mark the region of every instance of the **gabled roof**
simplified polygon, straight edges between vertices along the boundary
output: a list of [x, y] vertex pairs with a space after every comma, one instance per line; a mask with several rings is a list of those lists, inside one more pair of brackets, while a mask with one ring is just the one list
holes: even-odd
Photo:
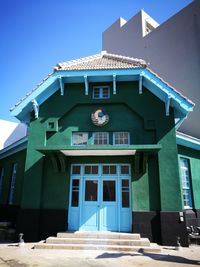
[[76, 60], [68, 61], [62, 63], [58, 63], [54, 69], [55, 70], [91, 70], [110, 69], [126, 69], [145, 68], [147, 65], [145, 61], [144, 60], [130, 57], [127, 57], [119, 55], [110, 54], [105, 51], [102, 51], [101, 53], [94, 55], [82, 58]]
[[23, 121], [27, 121], [31, 111], [34, 110], [38, 116], [39, 106], [54, 93], [58, 90], [61, 90], [61, 95], [64, 94], [64, 83], [85, 83], [85, 94], [88, 95], [88, 82], [104, 82], [113, 81], [113, 94], [114, 92], [114, 83], [117, 81], [132, 81], [139, 80], [139, 93], [142, 93], [142, 84], [150, 91], [166, 104], [166, 115], [169, 110], [169, 106], [172, 106], [176, 112], [176, 118], [181, 122], [193, 108], [194, 104], [190, 100], [186, 98], [158, 76], [147, 67], [147, 63], [143, 60], [119, 55], [110, 54], [104, 51], [99, 54], [57, 64], [54, 68], [54, 72], [46, 78], [29, 93], [23, 98], [11, 109], [12, 115]]

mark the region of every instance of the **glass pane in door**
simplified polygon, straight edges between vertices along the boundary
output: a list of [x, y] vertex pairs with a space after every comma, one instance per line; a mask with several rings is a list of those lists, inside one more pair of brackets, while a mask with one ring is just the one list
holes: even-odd
[[116, 194], [115, 181], [103, 181], [103, 201], [116, 201]]
[[122, 208], [128, 208], [130, 207], [129, 190], [129, 181], [128, 179], [124, 179], [123, 181], [122, 179]]
[[87, 180], [85, 184], [85, 201], [97, 201], [98, 184], [98, 181], [96, 180]]

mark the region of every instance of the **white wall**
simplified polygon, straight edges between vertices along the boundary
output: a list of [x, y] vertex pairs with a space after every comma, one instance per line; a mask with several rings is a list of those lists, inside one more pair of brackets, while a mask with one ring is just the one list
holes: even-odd
[[103, 50], [107, 50], [107, 52], [141, 58], [150, 63], [149, 67], [165, 80], [173, 86], [185, 96], [191, 100], [196, 104], [194, 110], [184, 122], [179, 130], [187, 134], [200, 138], [200, 124], [199, 120], [200, 114], [200, 1], [196, 0], [188, 6], [159, 26], [150, 33], [143, 37], [142, 27], [144, 26], [144, 13], [141, 11], [121, 27], [109, 27], [103, 34]]
[[17, 123], [4, 120], [0, 120], [0, 150], [19, 140], [27, 135], [27, 127], [25, 124], [21, 123]]

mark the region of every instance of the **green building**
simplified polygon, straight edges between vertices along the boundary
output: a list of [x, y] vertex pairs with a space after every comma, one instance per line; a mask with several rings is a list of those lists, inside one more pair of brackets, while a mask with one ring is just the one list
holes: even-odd
[[12, 109], [11, 114], [28, 125], [28, 135], [0, 151], [0, 221], [12, 221], [18, 232], [24, 232], [25, 241], [34, 241], [43, 239], [58, 232], [67, 230], [137, 232], [155, 242], [165, 245], [175, 245], [179, 235], [182, 245], [188, 246], [187, 226], [200, 226], [200, 140], [176, 131], [183, 121], [193, 109], [194, 104], [178, 92], [149, 69], [144, 61], [103, 52], [93, 56], [57, 64], [54, 71]]

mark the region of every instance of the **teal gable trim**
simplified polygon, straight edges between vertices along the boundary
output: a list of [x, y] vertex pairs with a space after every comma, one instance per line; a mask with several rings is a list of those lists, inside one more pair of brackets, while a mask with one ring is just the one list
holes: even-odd
[[[185, 116], [186, 118], [187, 113], [193, 110], [193, 103], [186, 99], [173, 89], [164, 82], [158, 77], [147, 69], [113, 69], [111, 70], [101, 70], [61, 71], [56, 71], [50, 76], [40, 85], [26, 98], [19, 103], [11, 112], [12, 115], [16, 117], [20, 120], [24, 121], [28, 113], [33, 110], [33, 105], [32, 107], [31, 102], [34, 98], [39, 105], [46, 101], [49, 97], [59, 89], [60, 89], [60, 84], [59, 80], [62, 78], [62, 83], [84, 83], [85, 81], [84, 77], [87, 77], [87, 82], [113, 82], [113, 75], [117, 77], [117, 81], [131, 81], [140, 80], [142, 74], [142, 81], [143, 85], [155, 95], [162, 101], [163, 101], [168, 109], [166, 109], [166, 113], [168, 113], [169, 105], [171, 105], [175, 110], [176, 116], [179, 120], [179, 123]], [[167, 102], [170, 97], [170, 103]], [[86, 87], [86, 94], [88, 93]]]
[[200, 140], [198, 139], [187, 135], [179, 132], [177, 132], [176, 135], [177, 145], [180, 145], [191, 148], [192, 149], [200, 151]]
[[19, 140], [7, 147], [1, 150], [0, 151], [0, 159], [2, 159], [11, 155], [27, 148], [28, 138], [29, 137], [25, 137]]
[[174, 90], [164, 82], [157, 76], [150, 71], [146, 69], [142, 71], [142, 73], [145, 79], [144, 78], [144, 82], [143, 82], [150, 91], [157, 96], [164, 102], [166, 102], [166, 96], [174, 100], [172, 104], [172, 106], [179, 108], [181, 107], [186, 112], [191, 112], [193, 109], [194, 104], [190, 101], [184, 98], [181, 94]]

